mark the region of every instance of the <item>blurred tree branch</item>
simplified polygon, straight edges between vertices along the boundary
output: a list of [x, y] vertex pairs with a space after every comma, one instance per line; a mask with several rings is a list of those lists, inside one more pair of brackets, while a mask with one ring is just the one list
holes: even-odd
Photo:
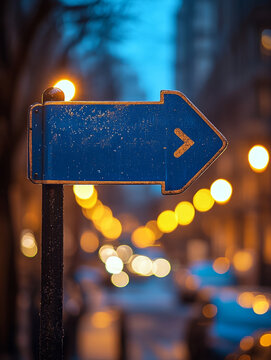
[[40, 97], [43, 89], [48, 83], [48, 78], [52, 78], [52, 74], [56, 74], [62, 64], [67, 62], [80, 43], [85, 42], [86, 52], [94, 54], [96, 49], [119, 38], [119, 25], [125, 18], [126, 2], [115, 2], [108, 0], [71, 1], [65, 0], [31, 0], [27, 1], [13, 0], [0, 0], [0, 148], [0, 166], [1, 170], [0, 185], [0, 232], [2, 236], [0, 244], [0, 359], [3, 355], [16, 353], [15, 338], [15, 309], [16, 287], [15, 264], [15, 242], [9, 198], [9, 188], [13, 181], [12, 164], [15, 164], [14, 158], [18, 145], [25, 134], [27, 107]]

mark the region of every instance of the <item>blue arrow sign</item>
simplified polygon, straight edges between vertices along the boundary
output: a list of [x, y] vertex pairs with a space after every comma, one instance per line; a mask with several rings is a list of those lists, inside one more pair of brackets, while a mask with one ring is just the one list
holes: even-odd
[[183, 191], [223, 152], [227, 145], [226, 139], [182, 93], [175, 91], [161, 91], [160, 102], [47, 102], [43, 105], [35, 104], [30, 107], [29, 116], [29, 148], [28, 177], [35, 183], [64, 183], [71, 184], [75, 183], [110, 184], [161, 184], [163, 194], [179, 193]]

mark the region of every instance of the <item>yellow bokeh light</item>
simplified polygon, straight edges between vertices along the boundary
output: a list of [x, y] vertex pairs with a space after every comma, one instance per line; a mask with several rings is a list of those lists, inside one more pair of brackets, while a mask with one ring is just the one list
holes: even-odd
[[114, 286], [119, 287], [124, 287], [128, 285], [129, 281], [129, 277], [127, 273], [122, 271], [118, 274], [113, 274], [111, 277], [111, 281]]
[[152, 263], [151, 259], [146, 256], [140, 255], [138, 255], [134, 257], [131, 263], [131, 266], [134, 272], [140, 275], [147, 276], [153, 275], [152, 274]]
[[227, 180], [223, 179], [216, 179], [218, 180], [214, 181], [210, 188], [210, 191], [213, 198], [217, 203], [223, 204], [229, 201], [231, 197], [232, 193], [232, 187], [230, 183]]
[[148, 228], [143, 226], [142, 226], [140, 227], [139, 227], [132, 233], [131, 240], [134, 245], [139, 248], [144, 248], [153, 245], [155, 241], [155, 237], [153, 232]]
[[61, 89], [64, 93], [65, 97], [65, 101], [69, 101], [74, 97], [75, 93], [75, 87], [73, 83], [69, 80], [65, 79], [63, 79], [59, 81], [53, 86]]
[[269, 153], [267, 149], [264, 146], [260, 145], [254, 145], [250, 150], [248, 154], [248, 159], [250, 166], [254, 172], [263, 172], [266, 168], [269, 162]]
[[253, 301], [253, 310], [256, 314], [261, 315], [266, 313], [269, 309], [269, 303], [265, 296], [263, 295], [256, 295]]
[[31, 248], [27, 248], [21, 247], [21, 250], [24, 256], [25, 255], [27, 257], [31, 257], [31, 258], [36, 256], [38, 252], [38, 249], [36, 244]]
[[94, 232], [90, 231], [85, 231], [81, 236], [80, 241], [80, 245], [83, 250], [88, 253], [92, 253], [92, 252], [96, 251], [99, 245], [99, 240], [97, 236]]
[[254, 343], [254, 338], [251, 336], [245, 336], [245, 337], [241, 339], [240, 344], [240, 346], [241, 350], [246, 351], [250, 350], [253, 347]]
[[253, 303], [254, 299], [254, 294], [251, 292], [243, 292], [238, 296], [237, 301], [240, 306], [244, 308], [252, 308]]
[[151, 220], [146, 223], [145, 227], [149, 229], [153, 232], [155, 239], [156, 240], [160, 239], [163, 236], [163, 232], [160, 231], [157, 225], [157, 221], [155, 220]]
[[212, 318], [216, 316], [217, 312], [217, 307], [213, 304], [207, 304], [203, 306], [202, 310], [202, 314], [207, 318]]
[[101, 260], [105, 263], [107, 259], [111, 256], [116, 256], [117, 254], [112, 245], [103, 245], [99, 250], [99, 256]]
[[120, 222], [117, 218], [111, 217], [113, 218], [106, 218], [102, 220], [100, 225], [102, 234], [107, 238], [111, 240], [115, 240], [115, 239], [119, 238], [122, 232], [122, 226]]
[[123, 262], [124, 263], [128, 263], [129, 261], [129, 260], [133, 254], [133, 251], [131, 247], [127, 245], [120, 245], [116, 250], [117, 254], [121, 259]]
[[[81, 199], [76, 196], [75, 197], [76, 201], [83, 209], [87, 209], [88, 210], [94, 208], [95, 204], [96, 206], [98, 195], [96, 189], [94, 189], [93, 193], [90, 198], [86, 199]], [[84, 214], [87, 218], [88, 218], [88, 216]]]
[[123, 263], [121, 259], [117, 256], [110, 256], [106, 259], [105, 264], [105, 266], [107, 271], [112, 274], [118, 274], [122, 271], [123, 267]]
[[266, 333], [261, 336], [259, 341], [261, 346], [266, 347], [267, 347], [271, 346], [271, 333]]
[[236, 270], [241, 272], [245, 272], [249, 270], [253, 265], [253, 257], [251, 253], [249, 252], [244, 250], [240, 250], [235, 253], [233, 257], [233, 264]]
[[88, 215], [91, 220], [95, 223], [95, 222], [99, 222], [102, 218], [103, 217], [105, 212], [105, 208], [101, 201], [98, 200], [93, 208], [88, 211]]
[[208, 211], [212, 208], [214, 204], [214, 200], [209, 189], [204, 188], [199, 190], [196, 193], [193, 198], [193, 203], [197, 211], [198, 210], [200, 212], [204, 212]]
[[195, 211], [194, 207], [190, 202], [186, 201], [182, 201], [177, 205], [175, 209], [175, 213], [177, 217], [179, 225], [186, 225], [190, 224], [193, 220], [195, 215]]
[[169, 233], [175, 230], [178, 225], [178, 220], [177, 216], [174, 211], [169, 210], [165, 210], [167, 211], [164, 211], [158, 216], [157, 221], [158, 228], [163, 232], [165, 233]]
[[102, 205], [102, 207], [100, 203], [100, 205], [94, 208], [93, 209], [92, 213], [91, 215], [89, 210], [89, 213], [90, 217], [94, 224], [97, 229], [102, 232], [105, 231], [107, 230], [105, 229], [109, 229], [113, 221], [113, 216], [112, 211], [108, 206]]
[[77, 198], [84, 200], [89, 199], [92, 195], [94, 191], [94, 186], [92, 185], [73, 185], [73, 191]]
[[158, 258], [153, 261], [152, 267], [152, 271], [155, 276], [161, 278], [165, 277], [169, 274], [171, 270], [171, 266], [168, 260], [162, 258]]
[[97, 312], [92, 315], [91, 320], [92, 325], [97, 328], [105, 328], [112, 324], [113, 319], [112, 315], [108, 312]]
[[219, 274], [223, 274], [227, 272], [229, 270], [230, 266], [230, 260], [228, 258], [224, 257], [218, 257], [218, 258], [214, 260], [213, 264], [213, 268], [215, 272]]

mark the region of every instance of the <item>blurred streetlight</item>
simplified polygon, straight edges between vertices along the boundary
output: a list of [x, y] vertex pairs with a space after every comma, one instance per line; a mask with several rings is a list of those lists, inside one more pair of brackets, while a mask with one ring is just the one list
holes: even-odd
[[35, 238], [33, 233], [29, 230], [26, 230], [22, 232], [21, 239], [21, 243], [20, 245], [22, 253], [27, 257], [35, 257], [38, 251], [38, 250]]
[[152, 266], [152, 271], [155, 276], [161, 278], [165, 277], [169, 274], [171, 270], [171, 266], [168, 260], [161, 258], [157, 258], [159, 259], [154, 260]]
[[186, 201], [182, 201], [176, 206], [175, 210], [175, 214], [176, 214], [178, 219], [178, 223], [181, 225], [186, 225], [190, 224], [193, 220], [195, 215], [195, 211], [194, 207], [190, 202]]
[[178, 225], [178, 220], [177, 216], [174, 211], [169, 210], [165, 210], [167, 211], [163, 211], [158, 217], [157, 220], [157, 224], [160, 231], [165, 233], [169, 233], [175, 230]]
[[269, 155], [268, 151], [264, 146], [260, 145], [254, 145], [250, 150], [248, 154], [248, 159], [250, 166], [254, 172], [263, 172], [266, 168], [269, 162]]
[[84, 200], [89, 199], [92, 195], [94, 191], [94, 186], [92, 185], [73, 185], [73, 191], [76, 196], [80, 199]]
[[114, 286], [119, 287], [125, 287], [129, 282], [129, 277], [127, 273], [122, 271], [118, 274], [113, 274], [111, 277], [111, 282], [112, 282]]
[[193, 198], [193, 203], [196, 209], [197, 210], [201, 212], [205, 212], [210, 210], [213, 206], [214, 204], [214, 200], [211, 194], [209, 189], [201, 189], [197, 191]]
[[255, 296], [253, 303], [253, 310], [256, 314], [261, 315], [266, 313], [269, 309], [269, 303], [266, 297], [265, 296], [260, 294], [260, 295]]
[[264, 347], [268, 347], [271, 346], [271, 333], [267, 333], [263, 334], [260, 338], [260, 345]]
[[214, 200], [218, 203], [223, 204], [229, 201], [231, 197], [232, 193], [232, 187], [230, 183], [227, 180], [223, 179], [219, 179], [215, 181], [214, 181], [210, 188], [211, 194]]
[[123, 263], [121, 259], [117, 256], [112, 256], [108, 257], [105, 263], [105, 266], [107, 271], [112, 274], [118, 274], [122, 271], [123, 267]]
[[65, 79], [63, 79], [59, 81], [53, 86], [61, 89], [64, 93], [65, 97], [65, 101], [69, 101], [74, 97], [75, 93], [75, 87], [73, 83], [69, 80]]
[[220, 274], [224, 274], [229, 270], [230, 266], [230, 262], [228, 258], [224, 257], [219, 257], [215, 259], [213, 263], [213, 268], [216, 273]]

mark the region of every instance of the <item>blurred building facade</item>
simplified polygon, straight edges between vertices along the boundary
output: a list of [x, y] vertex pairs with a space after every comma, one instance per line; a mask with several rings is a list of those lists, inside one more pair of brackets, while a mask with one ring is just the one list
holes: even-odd
[[212, 216], [205, 215], [205, 227], [209, 228], [211, 251], [215, 256], [228, 256], [232, 259], [237, 251], [252, 255], [254, 264], [245, 276], [247, 282], [263, 285], [270, 285], [271, 265], [271, 185], [270, 165], [264, 173], [254, 173], [249, 166], [247, 155], [250, 148], [256, 144], [261, 144], [270, 150], [271, 118], [271, 5], [269, 0], [183, 0], [177, 18], [176, 73], [176, 88], [186, 94], [221, 131], [229, 141], [229, 148], [208, 172], [210, 178], [224, 178], [230, 181], [233, 187], [233, 195], [231, 201], [226, 205], [218, 207]]

